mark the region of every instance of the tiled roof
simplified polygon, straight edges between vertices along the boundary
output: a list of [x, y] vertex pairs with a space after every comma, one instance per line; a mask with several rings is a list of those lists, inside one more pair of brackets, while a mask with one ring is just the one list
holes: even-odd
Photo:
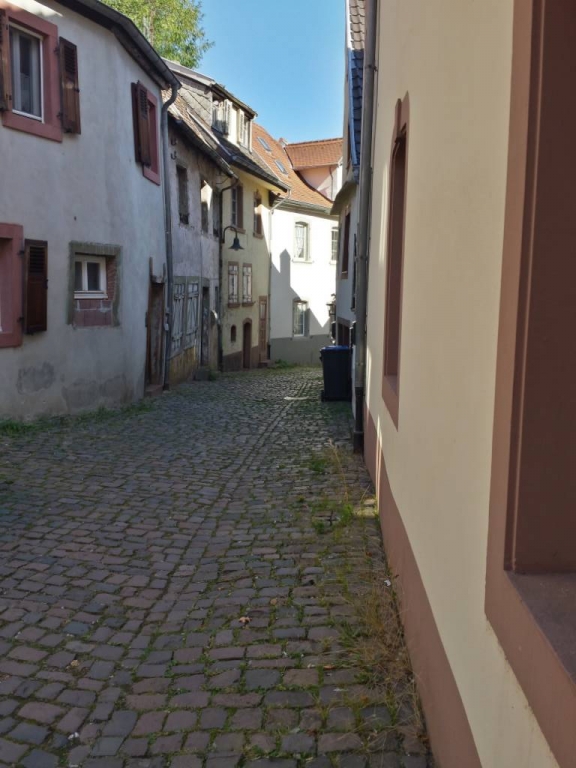
[[354, 50], [364, 50], [365, 30], [365, 0], [348, 0], [349, 11], [348, 26], [348, 43], [350, 48]]
[[348, 65], [349, 126], [351, 145], [352, 164], [358, 167], [360, 160], [363, 82], [364, 49], [365, 29], [365, 15], [364, 0], [348, 0], [347, 9]]
[[[292, 167], [289, 157], [281, 143], [277, 141], [259, 124], [253, 122], [253, 150], [274, 174], [278, 176], [288, 184], [290, 189], [290, 201], [322, 207], [329, 212], [332, 203], [327, 198], [304, 182]], [[286, 171], [284, 175], [275, 162], [278, 161]], [[267, 151], [259, 139], [263, 140], [271, 151]]]
[[286, 180], [281, 179], [279, 174], [270, 171], [269, 167], [259, 156], [257, 152], [250, 152], [241, 146], [237, 146], [229, 141], [224, 137], [220, 135], [220, 143], [226, 153], [228, 162], [256, 176], [285, 191], [289, 190]]
[[262, 161], [256, 153], [251, 153], [244, 148], [235, 145], [213, 129], [208, 123], [199, 116], [196, 92], [184, 83], [179, 91], [176, 101], [169, 109], [171, 115], [174, 119], [183, 121], [187, 129], [193, 132], [206, 148], [217, 154], [225, 166], [234, 166], [254, 175], [283, 191], [288, 191], [288, 184], [275, 174], [270, 172], [268, 165]]
[[194, 113], [185, 88], [181, 88], [175, 102], [169, 109], [169, 114], [184, 131], [188, 139], [201, 151], [208, 156], [229, 176], [235, 175], [227, 162], [222, 157], [218, 142], [212, 134], [204, 126], [203, 122]]
[[308, 142], [292, 143], [286, 145], [286, 151], [294, 168], [299, 169], [337, 165], [340, 161], [342, 157], [342, 139], [340, 138], [321, 140]]

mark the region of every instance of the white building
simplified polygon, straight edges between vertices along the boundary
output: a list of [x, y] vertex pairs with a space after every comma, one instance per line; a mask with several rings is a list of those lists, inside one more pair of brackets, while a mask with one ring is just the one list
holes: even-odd
[[306, 181], [293, 167], [291, 157], [295, 157], [302, 165], [309, 178], [328, 194], [336, 194], [339, 182], [341, 143], [338, 139], [287, 145], [281, 141], [277, 141], [258, 124], [254, 124], [254, 149], [271, 170], [290, 187], [288, 195], [277, 199], [270, 212], [271, 292], [270, 359], [302, 364], [319, 364], [319, 349], [331, 343], [331, 325], [330, 306], [334, 298], [338, 241], [338, 219], [330, 215], [331, 200]]
[[160, 127], [163, 88], [177, 88], [178, 80], [129, 19], [102, 4], [79, 0], [64, 2], [26, 0], [0, 1], [0, 111], [0, 150], [2, 183], [0, 187], [0, 417], [34, 417], [133, 401], [143, 395], [146, 381], [160, 375], [164, 317], [149, 312], [150, 285], [163, 283], [166, 259]]

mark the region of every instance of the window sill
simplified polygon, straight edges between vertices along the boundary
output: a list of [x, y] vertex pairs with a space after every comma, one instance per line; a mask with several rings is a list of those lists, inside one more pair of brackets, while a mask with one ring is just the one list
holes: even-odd
[[246, 230], [245, 229], [241, 227], [237, 227], [236, 225], [232, 224], [231, 226], [236, 230], [237, 234], [245, 234], [246, 232]]
[[236, 302], [228, 302], [227, 306], [229, 307], [227, 308], [238, 308], [242, 305], [240, 303]]
[[74, 292], [74, 300], [82, 301], [91, 300], [107, 300], [109, 296], [105, 293], [99, 292], [86, 292], [78, 293]]
[[253, 237], [259, 239], [264, 239], [264, 235], [256, 232], [253, 232]]
[[314, 260], [309, 259], [309, 260], [300, 259], [292, 258], [292, 263], [297, 264], [310, 265], [314, 263]]
[[23, 132], [54, 141], [62, 142], [62, 130], [60, 124], [46, 123], [9, 111], [2, 112], [2, 126]]
[[342, 271], [340, 275], [340, 279], [345, 280], [349, 279], [348, 278], [348, 271]]
[[576, 574], [518, 574], [505, 571], [495, 557], [489, 557], [486, 593], [486, 613], [509, 663], [521, 686], [540, 726], [545, 733], [554, 735], [552, 747], [559, 764], [563, 768], [573, 765], [573, 729], [569, 727], [557, 727], [559, 723], [571, 724], [576, 720], [576, 615], [574, 608], [576, 597]]
[[142, 165], [143, 176], [155, 184], [159, 186], [161, 185], [161, 181], [159, 172], [155, 170], [151, 167]]
[[253, 301], [243, 301], [242, 304], [243, 307], [249, 307], [254, 306], [255, 302]]
[[382, 382], [382, 397], [389, 412], [396, 429], [398, 429], [399, 401], [398, 388], [398, 376], [383, 375]]

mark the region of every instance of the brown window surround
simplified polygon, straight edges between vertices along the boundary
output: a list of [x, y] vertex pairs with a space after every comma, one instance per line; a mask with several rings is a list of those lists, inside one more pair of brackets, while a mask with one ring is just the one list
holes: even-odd
[[240, 231], [244, 232], [243, 213], [243, 185], [238, 184], [231, 189], [231, 224], [237, 228]]
[[398, 100], [396, 107], [396, 114], [390, 165], [388, 229], [387, 248], [387, 262], [382, 386], [382, 396], [396, 427], [398, 427], [401, 324], [405, 221], [408, 142], [409, 108], [409, 98], [407, 93], [403, 100]]
[[263, 229], [262, 216], [261, 209], [262, 199], [259, 193], [255, 193], [254, 198], [254, 214], [253, 235], [256, 237], [263, 238]]
[[21, 346], [22, 340], [23, 321], [22, 314], [22, 264], [21, 253], [24, 247], [22, 226], [13, 224], [0, 224], [0, 348]]
[[[0, 0], [0, 108], [3, 126], [52, 140], [61, 142], [63, 133], [59, 115], [61, 108], [60, 77], [59, 78], [58, 30], [57, 26], [33, 14]], [[14, 112], [12, 106], [12, 87], [10, 39], [9, 28], [12, 24], [42, 39], [42, 88], [41, 92], [42, 110], [42, 118], [38, 119]]]
[[497, 364], [486, 589], [486, 614], [560, 768], [575, 766], [574, 733], [576, 710], [576, 518], [574, 511], [576, 499], [576, 402], [574, 395], [576, 304], [573, 297], [576, 283], [576, 229], [573, 224], [576, 199], [573, 170], [576, 164], [576, 105], [568, 96], [576, 85], [576, 50], [573, 44], [576, 25], [572, 0], [515, 0], [508, 174]]

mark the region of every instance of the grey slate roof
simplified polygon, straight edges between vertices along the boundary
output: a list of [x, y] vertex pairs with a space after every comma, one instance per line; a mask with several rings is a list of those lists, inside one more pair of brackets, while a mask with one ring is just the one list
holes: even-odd
[[365, 27], [365, 0], [347, 0], [347, 45], [349, 104], [349, 125], [351, 144], [351, 156], [353, 165], [358, 167], [360, 160], [363, 78]]

